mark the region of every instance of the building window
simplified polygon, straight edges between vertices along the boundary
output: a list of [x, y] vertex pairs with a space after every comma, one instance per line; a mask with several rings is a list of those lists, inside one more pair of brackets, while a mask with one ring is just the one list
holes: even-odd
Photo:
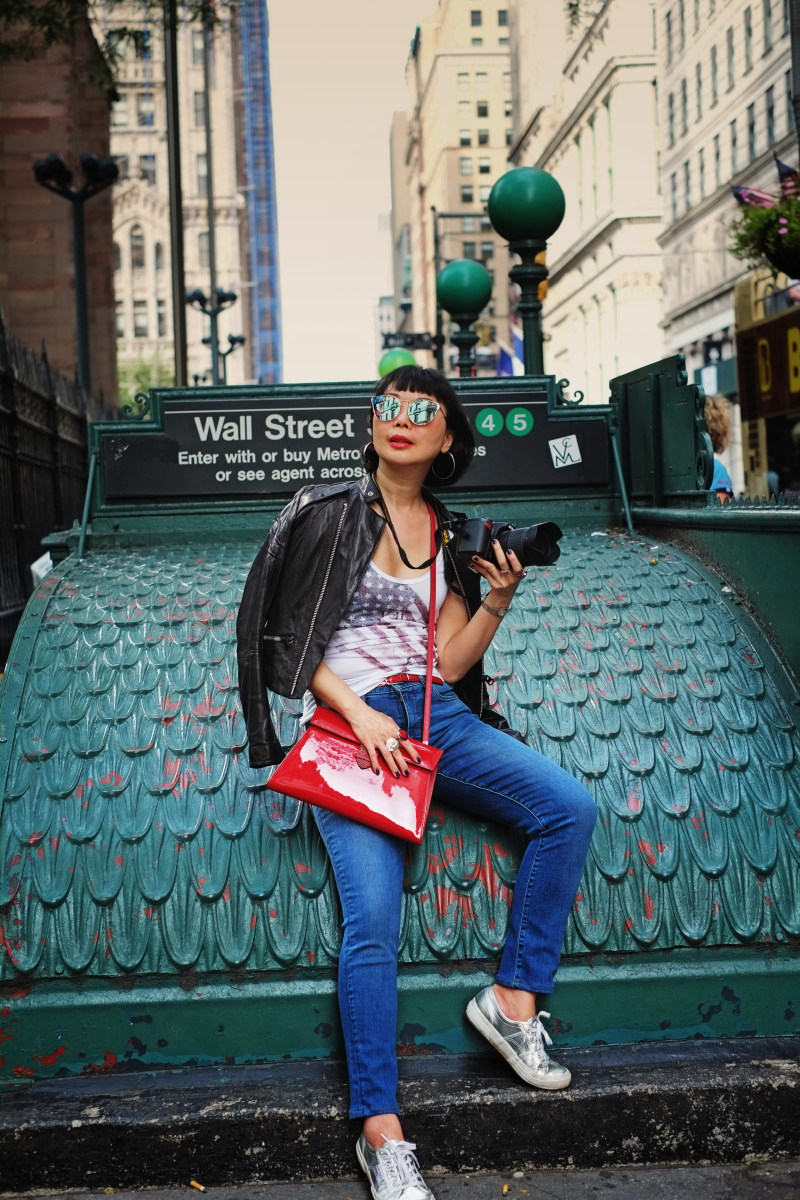
[[115, 301], [115, 317], [116, 339], [124, 339], [125, 333], [124, 309], [122, 300]]
[[164, 299], [156, 299], [156, 306], [157, 328], [157, 335], [160, 339], [166, 336], [166, 303]]
[[474, 47], [479, 47], [483, 46], [483, 37], [473, 37], [471, 40], [471, 45]]
[[700, 200], [704, 199], [706, 194], [705, 181], [705, 167], [704, 150], [701, 148], [698, 152], [698, 176], [699, 196]]
[[491, 185], [480, 185], [479, 190], [479, 199], [482, 204], [488, 202], [490, 191], [491, 193]]
[[135, 338], [148, 338], [148, 332], [147, 299], [141, 299], [133, 301], [133, 307], [134, 325], [133, 332]]
[[748, 5], [744, 12], [744, 68], [746, 73], [752, 68], [753, 58], [753, 46], [752, 13], [751, 9]]
[[477, 225], [475, 216], [468, 215], [461, 218], [461, 233], [475, 233]]
[[675, 117], [674, 94], [670, 92], [668, 96], [667, 113], [668, 141], [669, 148], [675, 145]]
[[196, 157], [196, 176], [197, 194], [202, 197], [207, 196], [208, 190], [208, 175], [207, 156], [199, 153]]
[[480, 93], [486, 89], [488, 84], [488, 73], [484, 71], [478, 71], [475, 76], [476, 80], [476, 88]]
[[484, 101], [477, 101], [476, 109], [478, 118], [488, 118], [489, 113], [488, 106], [488, 101], [482, 100]]
[[196, 91], [193, 95], [193, 102], [194, 128], [205, 128], [205, 93], [202, 91]]
[[199, 265], [201, 269], [207, 269], [210, 264], [209, 235], [208, 231], [202, 231], [198, 233], [198, 255]]
[[113, 266], [115, 271], [121, 270], [121, 249], [119, 243], [113, 242]]
[[111, 107], [111, 124], [112, 128], [122, 128], [128, 126], [129, 120], [128, 93], [121, 93]]
[[138, 225], [134, 225], [131, 230], [130, 237], [131, 261], [131, 267], [133, 271], [145, 269], [145, 241], [142, 227]]
[[114, 161], [116, 162], [118, 171], [118, 180], [121, 181], [129, 178], [129, 157], [126, 155], [116, 155]]
[[700, 26], [700, 0], [694, 0], [694, 31], [698, 33]]
[[508, 27], [508, 9], [500, 9], [497, 14], [498, 18], [498, 25], [502, 27]]
[[491, 165], [489, 157], [482, 157], [478, 159], [479, 167], [479, 174], [491, 174]]
[[204, 61], [204, 34], [202, 30], [192, 30], [192, 37], [191, 45], [192, 63], [193, 66], [202, 66]]
[[765, 96], [766, 124], [767, 144], [771, 147], [775, 142], [775, 118], [774, 95], [774, 87], [770, 86], [766, 91]]
[[469, 90], [469, 72], [459, 72], [457, 75], [457, 85], [459, 90]]
[[679, 48], [682, 51], [685, 47], [686, 38], [685, 23], [685, 7], [684, 0], [678, 0], [678, 26]]
[[507, 47], [509, 44], [509, 37], [498, 37], [498, 46], [503, 47]]
[[508, 99], [504, 101], [504, 115], [507, 119], [512, 117], [513, 104], [512, 100]]
[[482, 10], [471, 10], [470, 15], [470, 23], [472, 27], [478, 27], [482, 26]]
[[474, 259], [476, 256], [476, 243], [473, 241], [466, 241], [462, 243], [462, 257], [468, 259]]
[[459, 137], [459, 144], [463, 147], [467, 147], [471, 146], [471, 131], [467, 129], [461, 129]]
[[696, 65], [696, 119], [700, 120], [702, 116], [702, 67], [700, 61]]
[[471, 157], [467, 156], [463, 156], [459, 158], [459, 174], [463, 176], [471, 175], [473, 172], [473, 161]]
[[156, 242], [154, 248], [154, 268], [156, 273], [160, 272], [163, 268], [164, 263], [163, 248], [162, 243]]
[[771, 0], [763, 0], [763, 22], [764, 54], [772, 49], [773, 37], [772, 5]]
[[735, 174], [738, 169], [738, 152], [737, 125], [736, 118], [730, 122], [730, 140], [731, 162], [731, 173]]
[[672, 11], [667, 11], [665, 18], [665, 34], [666, 56], [667, 65], [671, 64], [673, 55], [673, 41], [672, 18]]
[[151, 42], [150, 31], [145, 28], [134, 32], [132, 36], [134, 53], [136, 58], [140, 60], [149, 60], [151, 56]]
[[715, 45], [711, 47], [710, 58], [711, 84], [711, 106], [713, 107], [718, 102], [718, 74], [717, 47]]
[[672, 220], [677, 220], [678, 214], [678, 200], [677, 177], [676, 173], [673, 172], [670, 177], [671, 201]]
[[459, 101], [459, 117], [462, 122], [470, 120], [471, 116], [471, 103], [467, 100]]
[[691, 174], [689, 161], [688, 160], [683, 163], [684, 191], [684, 203], [685, 211], [689, 211], [691, 207]]
[[489, 240], [485, 240], [481, 242], [481, 256], [483, 260], [491, 258], [494, 253], [494, 242]]
[[155, 104], [153, 95], [149, 92], [137, 93], [137, 122], [139, 127], [152, 127], [155, 122]]
[[751, 162], [756, 156], [756, 139], [755, 116], [755, 104], [753, 103], [747, 106], [747, 125], [748, 157]]
[[505, 71], [503, 74], [503, 81], [505, 93], [506, 92], [510, 94], [512, 90], [512, 80], [510, 71]]
[[489, 129], [480, 129], [477, 133], [477, 144], [480, 146], [484, 146], [489, 144]]
[[790, 31], [790, 23], [789, 6], [790, 0], [783, 0], [783, 24], [782, 35], [787, 35]]
[[461, 203], [474, 203], [474, 188], [470, 185], [462, 185], [460, 191]]
[[513, 136], [513, 132], [511, 128], [507, 128], [505, 131], [505, 144], [508, 146], [512, 144]]
[[786, 128], [787, 132], [793, 129], [794, 115], [791, 70], [786, 70], [784, 77], [784, 83], [786, 110], [787, 115], [786, 122]]
[[139, 176], [142, 181], [151, 185], [155, 185], [156, 181], [156, 158], [155, 154], [139, 155]]
[[713, 139], [714, 175], [714, 184], [715, 188], [721, 187], [721, 162], [720, 137], [718, 133]]
[[734, 87], [735, 79], [735, 63], [734, 34], [733, 27], [728, 27], [726, 34], [727, 70], [727, 85], [729, 90]]
[[490, 219], [485, 213], [480, 220], [480, 227], [481, 231], [486, 232], [492, 232], [492, 227]]
[[684, 136], [688, 131], [688, 91], [686, 79], [681, 80], [681, 132]]

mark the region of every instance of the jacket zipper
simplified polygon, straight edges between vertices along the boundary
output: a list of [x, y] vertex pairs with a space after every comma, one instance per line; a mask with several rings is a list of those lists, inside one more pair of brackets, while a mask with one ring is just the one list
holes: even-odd
[[[444, 548], [453, 568], [454, 576], [458, 581], [461, 587], [455, 560], [449, 548], [449, 542], [443, 541]], [[479, 710], [478, 715], [481, 720], [484, 709], [484, 688], [483, 683], [486, 677], [482, 675], [479, 691]], [[462, 598], [469, 620], [473, 615], [466, 595], [466, 591], [462, 586]]]
[[313, 634], [316, 620], [327, 586], [340, 536], [348, 506], [347, 502], [345, 502], [340, 516], [321, 589], [312, 615], [308, 633], [291, 687], [291, 692], [295, 690]]

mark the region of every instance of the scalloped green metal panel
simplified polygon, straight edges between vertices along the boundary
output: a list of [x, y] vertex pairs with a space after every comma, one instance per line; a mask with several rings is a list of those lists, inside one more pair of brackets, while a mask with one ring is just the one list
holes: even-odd
[[[309, 813], [268, 789], [269, 771], [253, 771], [245, 764], [245, 735], [235, 683], [234, 617], [253, 547], [233, 544], [221, 546], [125, 550], [65, 561], [25, 618], [19, 645], [32, 644], [29, 671], [8, 674], [22, 683], [3, 700], [6, 774], [2, 814], [2, 979], [54, 979], [61, 973], [91, 978], [335, 965], [339, 915], [328, 864]], [[567, 535], [559, 565], [530, 572], [490, 656], [497, 699], [530, 743], [586, 781], [601, 814], [564, 946], [571, 953], [786, 941], [800, 934], [797, 875], [800, 857], [800, 764], [788, 680], [762, 644], [755, 625], [687, 555], [623, 537]], [[504, 834], [434, 807], [424, 845], [409, 854], [401, 961], [413, 964], [492, 957], [503, 940], [518, 848]], [[275, 698], [283, 741], [297, 734], [298, 704]]]

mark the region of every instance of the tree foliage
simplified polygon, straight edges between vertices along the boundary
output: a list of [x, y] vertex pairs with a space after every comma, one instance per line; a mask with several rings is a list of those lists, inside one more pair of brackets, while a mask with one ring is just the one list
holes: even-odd
[[[141, 20], [162, 22], [171, 0], [136, 0], [137, 25], [124, 23], [131, 13], [131, 0], [3, 0], [0, 4], [0, 63], [16, 60], [29, 61], [38, 57], [52, 45], [69, 40], [79, 22], [88, 18], [96, 29], [101, 28], [105, 18], [119, 16], [113, 30], [113, 38], [109, 37], [101, 45], [101, 49], [113, 72], [124, 39], [134, 41], [141, 36]], [[173, 4], [173, 10], [180, 7], [180, 17], [209, 29], [231, 18], [236, 6], [236, 0], [181, 0], [180, 5]]]

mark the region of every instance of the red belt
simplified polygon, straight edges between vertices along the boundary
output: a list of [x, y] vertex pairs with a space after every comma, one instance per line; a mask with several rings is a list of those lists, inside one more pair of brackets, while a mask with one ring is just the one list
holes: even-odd
[[[415, 674], [403, 673], [399, 673], [386, 678], [382, 681], [382, 685], [397, 684], [409, 682], [426, 684], [425, 677]], [[432, 683], [441, 685], [444, 681], [439, 677], [433, 674], [432, 679]]]

